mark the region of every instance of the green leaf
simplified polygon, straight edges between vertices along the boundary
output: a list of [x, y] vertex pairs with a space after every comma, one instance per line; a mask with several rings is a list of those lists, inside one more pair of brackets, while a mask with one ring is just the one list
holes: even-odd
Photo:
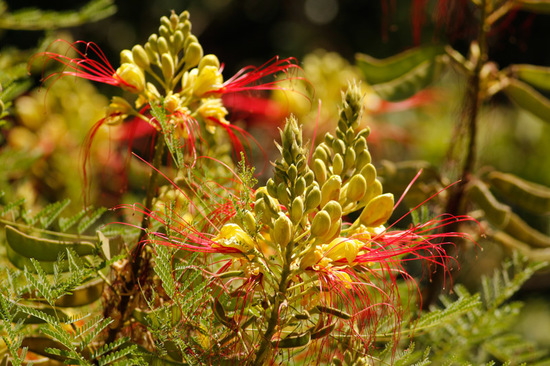
[[26, 8], [10, 14], [4, 13], [0, 15], [0, 29], [27, 30], [56, 29], [80, 25], [87, 22], [96, 21], [108, 17], [116, 12], [116, 8], [112, 0], [92, 0], [78, 11], [59, 11], [44, 10], [33, 8]]
[[520, 64], [516, 65], [512, 65], [508, 68], [511, 74], [518, 79], [523, 81], [527, 83], [536, 88], [548, 91], [550, 91], [550, 67], [537, 66], [533, 65], [525, 64]]
[[509, 79], [509, 84], [502, 89], [508, 97], [519, 107], [529, 112], [543, 120], [543, 121], [550, 122], [550, 101], [526, 83], [515, 79]]
[[382, 60], [363, 54], [356, 55], [356, 59], [357, 65], [363, 74], [366, 80], [383, 99], [391, 101], [397, 101], [409, 98], [419, 91], [425, 88], [439, 75], [443, 61], [444, 47], [439, 45], [415, 48]]
[[9, 245], [14, 251], [23, 256], [29, 258], [33, 258], [40, 261], [47, 261], [51, 262], [56, 261], [60, 253], [64, 253], [67, 248], [71, 248], [79, 255], [83, 256], [96, 254], [97, 250], [94, 244], [84, 241], [71, 241], [48, 239], [28, 235], [10, 226], [6, 226], [6, 238]]

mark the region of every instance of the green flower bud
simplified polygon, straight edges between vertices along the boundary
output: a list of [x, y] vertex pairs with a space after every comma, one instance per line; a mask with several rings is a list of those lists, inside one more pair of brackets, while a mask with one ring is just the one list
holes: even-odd
[[361, 200], [364, 196], [366, 192], [367, 188], [367, 183], [365, 178], [360, 174], [359, 174], [352, 177], [348, 183], [348, 187], [347, 189], [346, 196], [349, 201], [357, 201]]
[[278, 244], [283, 247], [289, 243], [292, 238], [292, 224], [290, 220], [287, 216], [283, 214], [279, 214], [279, 216], [275, 222], [273, 230], [272, 235], [274, 242]]
[[219, 60], [216, 55], [212, 54], [206, 54], [208, 55], [204, 55], [200, 61], [198, 68], [200, 70], [206, 66], [213, 66], [217, 69], [221, 68], [220, 67], [220, 63]]
[[293, 201], [291, 205], [290, 214], [290, 218], [293, 224], [297, 225], [302, 219], [302, 218], [304, 211], [304, 203], [302, 198], [300, 197], [296, 197]]
[[277, 187], [277, 198], [279, 202], [285, 206], [288, 206], [290, 202], [290, 194], [287, 187], [284, 183], [280, 183]]
[[326, 180], [327, 176], [327, 170], [325, 164], [322, 160], [318, 159], [315, 159], [313, 166], [313, 172], [315, 173], [315, 177], [317, 181], [319, 184], [323, 184]]
[[[199, 62], [203, 56], [203, 50], [201, 45], [197, 42], [192, 42], [185, 47], [185, 58], [186, 68], [190, 68], [194, 67], [199, 64]], [[216, 67], [217, 70], [220, 67]]]
[[327, 161], [328, 159], [328, 157], [327, 150], [320, 145], [318, 145], [313, 154], [314, 159], [319, 159], [323, 161]]
[[145, 45], [145, 51], [148, 57], [149, 63], [158, 65], [159, 63], [158, 53], [155, 51], [154, 51], [152, 46], [148, 41]]
[[377, 173], [375, 168], [374, 165], [373, 165], [369, 163], [361, 169], [360, 174], [364, 177], [366, 181], [367, 187], [371, 185], [375, 180], [377, 176]]
[[340, 189], [342, 184], [341, 177], [337, 175], [332, 175], [323, 185], [321, 191], [321, 206], [323, 206], [331, 200], [339, 201]]
[[378, 180], [374, 180], [374, 182], [370, 185], [367, 184], [367, 190], [365, 196], [361, 199], [360, 204], [366, 204], [372, 199], [382, 194], [383, 192], [382, 184]]
[[343, 155], [346, 149], [345, 143], [341, 140], [337, 139], [334, 139], [332, 145], [333, 151], [342, 155]]
[[266, 206], [272, 214], [278, 214], [280, 210], [279, 206], [275, 200], [271, 197], [269, 195], [265, 194], [263, 197], [264, 202]]
[[370, 134], [370, 128], [366, 127], [368, 128], [363, 129], [357, 134], [356, 138], [364, 137], [366, 139]]
[[167, 53], [163, 53], [161, 57], [161, 67], [163, 75], [165, 80], [170, 80], [173, 78], [175, 69], [173, 60], [171, 56]]
[[361, 138], [357, 138], [353, 145], [356, 155], [358, 155], [366, 149], [367, 145], [367, 143], [365, 137], [359, 137]]
[[256, 220], [254, 214], [250, 211], [246, 210], [246, 211], [243, 216], [243, 224], [245, 228], [248, 232], [253, 233], [256, 231]]
[[144, 48], [140, 45], [135, 45], [132, 49], [132, 51], [133, 59], [136, 65], [142, 69], [147, 69], [149, 66], [149, 58]]
[[392, 194], [382, 194], [372, 199], [363, 210], [359, 218], [361, 224], [367, 227], [377, 227], [384, 224], [390, 217], [393, 211], [394, 199]]
[[346, 151], [344, 158], [344, 171], [345, 171], [349, 169], [355, 165], [356, 155], [354, 150], [349, 148]]
[[357, 154], [357, 157], [355, 165], [357, 171], [359, 171], [366, 165], [370, 163], [371, 163], [371, 157], [369, 151], [366, 149], [361, 152], [362, 153]]
[[331, 219], [329, 214], [325, 211], [321, 210], [315, 216], [312, 222], [310, 230], [312, 237], [322, 237], [330, 232], [331, 224]]
[[334, 155], [332, 170], [333, 174], [339, 175], [343, 172], [344, 166], [344, 161], [341, 154], [339, 153], [338, 153]]
[[312, 184], [314, 180], [314, 173], [312, 170], [308, 170], [303, 177], [305, 180], [305, 185], [308, 186]]
[[182, 31], [181, 30], [177, 30], [170, 38], [172, 45], [173, 48], [176, 54], [183, 48], [184, 40], [184, 35]]
[[324, 137], [324, 143], [328, 146], [332, 146], [333, 142], [336, 139], [331, 134], [327, 132]]
[[120, 56], [121, 64], [130, 63], [134, 63], [132, 51], [125, 49], [120, 52]]
[[330, 229], [326, 235], [320, 237], [323, 241], [328, 242], [329, 242], [338, 237], [341, 231], [342, 225], [342, 220], [340, 219], [330, 225]]
[[331, 218], [331, 223], [333, 223], [340, 219], [341, 219], [342, 214], [342, 210], [341, 206], [338, 202], [334, 201], [329, 201], [323, 208], [324, 211], [328, 212]]
[[307, 193], [306, 192], [306, 197], [305, 206], [306, 212], [308, 212], [318, 207], [321, 201], [321, 192], [319, 188], [316, 187]]
[[180, 22], [184, 22], [189, 20], [189, 12], [186, 10], [182, 12], [179, 16], [179, 18]]
[[158, 36], [157, 34], [153, 34], [149, 36], [148, 41], [146, 44], [149, 44], [151, 48], [154, 52], [158, 52], [157, 41], [158, 43]]
[[184, 43], [184, 47], [185, 49], [192, 43], [199, 43], [197, 37], [195, 35], [189, 34], [185, 39]]
[[192, 27], [191, 22], [187, 20], [183, 22], [180, 22], [177, 27], [178, 30], [181, 30], [184, 35], [184, 39], [185, 38], [190, 35], [190, 34]]
[[158, 38], [157, 45], [158, 49], [158, 53], [162, 55], [162, 54], [169, 53], [169, 48], [168, 43], [166, 38], [161, 36], [161, 37]]
[[161, 25], [159, 28], [159, 34], [160, 36], [166, 38], [164, 39], [168, 39], [171, 33], [169, 27], [169, 21], [167, 17], [163, 17], [167, 19], [168, 25]]
[[294, 182], [296, 180], [297, 176], [297, 169], [295, 165], [293, 164], [291, 164], [288, 169], [287, 171], [287, 175], [290, 181], [290, 182]]
[[356, 134], [353, 128], [348, 128], [345, 134], [345, 140], [347, 144], [348, 145], [352, 145], [355, 139]]
[[306, 186], [306, 181], [304, 177], [300, 177], [296, 182], [294, 186], [294, 196], [300, 196], [305, 192]]
[[179, 19], [180, 19], [178, 15], [177, 16], [175, 12], [172, 12], [169, 19], [170, 19], [170, 23], [171, 29], [176, 29], [177, 24], [179, 23]]
[[277, 186], [275, 182], [272, 178], [269, 178], [266, 185], [267, 191], [270, 196], [275, 197], [277, 196]]

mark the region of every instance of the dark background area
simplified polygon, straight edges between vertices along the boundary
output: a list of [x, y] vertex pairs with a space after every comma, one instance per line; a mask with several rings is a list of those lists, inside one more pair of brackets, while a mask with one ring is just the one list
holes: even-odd
[[[190, 11], [193, 30], [207, 53], [216, 53], [225, 65], [229, 75], [247, 64], [261, 64], [276, 55], [300, 59], [307, 53], [319, 48], [338, 52], [351, 61], [356, 52], [368, 53], [376, 57], [386, 57], [415, 45], [413, 25], [413, 17], [421, 26], [422, 43], [444, 41], [449, 41], [464, 54], [476, 27], [468, 0], [428, 1], [426, 15], [420, 19], [414, 12], [414, 0], [171, 0], [115, 0], [118, 10], [116, 14], [104, 20], [70, 29], [75, 38], [94, 42], [100, 46], [114, 64], [118, 64], [118, 52], [137, 43], [144, 44], [150, 34], [157, 31], [160, 16], [169, 14], [172, 9], [178, 13], [186, 9]], [[491, 58], [497, 61], [501, 67], [511, 63], [530, 63], [540, 65], [550, 65], [550, 48], [542, 45], [548, 45], [547, 36], [550, 32], [550, 16], [516, 11], [502, 21], [491, 39]], [[53, 2], [36, 0], [7, 0], [10, 11], [28, 7], [57, 10], [77, 9], [87, 2], [81, 1], [58, 0]], [[12, 44], [22, 48], [32, 48], [44, 34], [40, 32], [10, 32], [5, 33], [0, 40], [4, 44]], [[441, 4], [447, 4], [446, 12], [438, 12]]]

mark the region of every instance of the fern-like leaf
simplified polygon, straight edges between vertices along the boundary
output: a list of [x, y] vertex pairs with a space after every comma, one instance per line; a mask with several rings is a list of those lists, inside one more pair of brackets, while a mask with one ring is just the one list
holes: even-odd
[[86, 217], [85, 217], [79, 222], [77, 226], [77, 230], [78, 234], [82, 234], [102, 216], [107, 210], [106, 208], [98, 208], [92, 212]]

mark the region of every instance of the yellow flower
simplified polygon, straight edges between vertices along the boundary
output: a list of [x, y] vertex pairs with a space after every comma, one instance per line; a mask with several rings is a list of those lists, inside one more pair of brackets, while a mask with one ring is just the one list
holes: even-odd
[[197, 110], [197, 112], [203, 119], [209, 132], [213, 133], [217, 124], [220, 123], [228, 126], [229, 122], [225, 118], [228, 113], [227, 109], [223, 105], [221, 99], [216, 98], [212, 98], [201, 101], [202, 103]]
[[[217, 90], [221, 88], [223, 83], [223, 77], [221, 73], [217, 67], [208, 65], [201, 68], [200, 71], [197, 71], [198, 75], [194, 81], [193, 87], [193, 91], [194, 95], [200, 98], [204, 96], [206, 93]], [[191, 75], [192, 74], [198, 69], [195, 69], [191, 71]]]
[[120, 87], [125, 90], [134, 93], [138, 93], [142, 92], [145, 88], [145, 76], [142, 70], [136, 65], [132, 63], [123, 63], [117, 70], [115, 74], [121, 82]]
[[251, 252], [256, 246], [254, 241], [241, 227], [233, 223], [229, 223], [224, 225], [221, 229], [219, 234], [213, 239], [214, 243], [212, 245], [213, 248], [233, 248], [238, 250], [243, 253]]
[[356, 239], [352, 239], [340, 237], [333, 240], [328, 244], [322, 245], [322, 249], [324, 256], [332, 261], [337, 261], [345, 258], [350, 266], [354, 261], [359, 251], [364, 245], [364, 243]]

